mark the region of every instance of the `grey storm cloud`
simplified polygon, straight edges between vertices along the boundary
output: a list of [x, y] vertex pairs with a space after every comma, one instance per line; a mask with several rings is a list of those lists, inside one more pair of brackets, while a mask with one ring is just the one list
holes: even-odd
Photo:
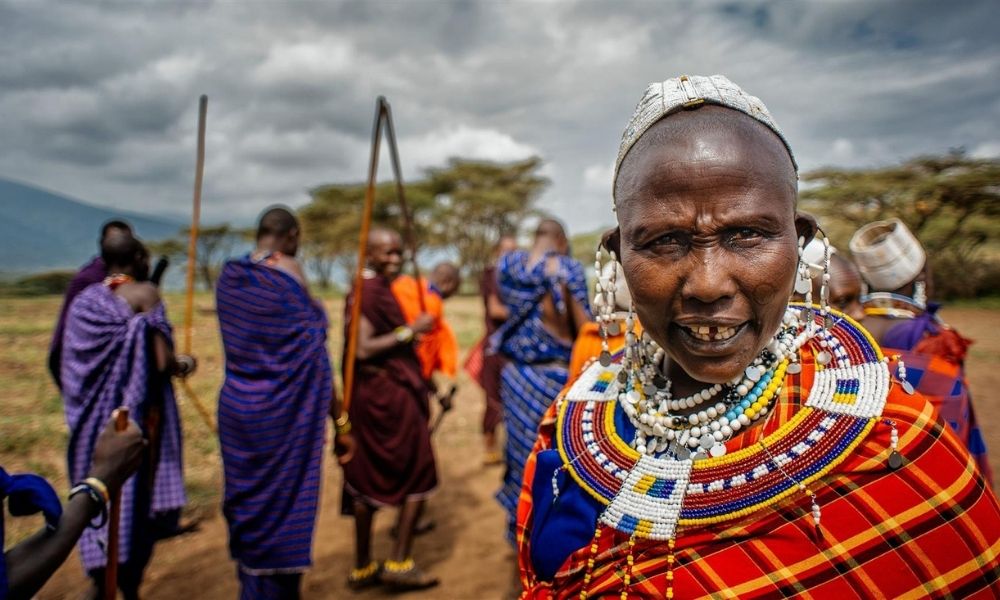
[[764, 100], [785, 130], [804, 170], [824, 165], [871, 166], [960, 146], [980, 155], [1000, 154], [1000, 18], [992, 2], [758, 2], [748, 3], [419, 1], [415, 2], [57, 2], [49, 0], [0, 0], [0, 174], [106, 205], [184, 217], [192, 179], [197, 96], [210, 95], [204, 213], [206, 220], [248, 222], [267, 204], [307, 202], [306, 190], [323, 183], [361, 181], [365, 174], [374, 98], [383, 93], [392, 103], [407, 177], [459, 155], [501, 161], [539, 154], [553, 183], [540, 204], [579, 232], [610, 223], [610, 175], [620, 133], [646, 83], [683, 73], [724, 74]]

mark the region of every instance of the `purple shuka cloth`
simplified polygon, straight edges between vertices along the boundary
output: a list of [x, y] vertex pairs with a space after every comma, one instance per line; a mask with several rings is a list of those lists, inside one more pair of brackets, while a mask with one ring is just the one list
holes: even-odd
[[302, 571], [311, 565], [311, 542], [317, 514], [326, 419], [332, 396], [332, 374], [326, 344], [328, 323], [324, 310], [295, 279], [283, 272], [245, 258], [226, 263], [216, 285], [216, 304], [226, 357], [225, 380], [219, 398], [219, 430], [225, 477], [224, 512], [229, 528], [231, 554], [246, 574], [261, 575]]
[[[75, 483], [83, 479], [88, 472], [96, 439], [107, 423], [113, 410], [120, 406], [129, 406], [133, 420], [142, 425], [153, 403], [161, 404], [158, 456], [148, 509], [150, 517], [181, 508], [187, 502], [183, 485], [180, 421], [172, 386], [168, 377], [156, 377], [151, 366], [150, 342], [153, 332], [160, 332], [172, 344], [171, 328], [162, 302], [148, 313], [134, 313], [126, 301], [103, 284], [93, 284], [79, 294], [68, 310], [63, 346], [61, 376], [66, 416], [70, 432], [68, 455], [70, 481]], [[133, 540], [136, 505], [137, 487], [146, 484], [135, 475], [123, 485], [119, 543], [119, 563], [128, 561]], [[107, 539], [107, 526], [98, 530], [87, 528], [80, 539], [80, 551], [85, 570], [105, 567], [106, 557], [101, 545]]]
[[56, 384], [61, 388], [60, 375], [62, 346], [66, 319], [69, 308], [76, 296], [92, 284], [102, 282], [107, 275], [107, 267], [99, 256], [94, 258], [80, 269], [68, 284], [64, 299], [50, 345], [48, 361], [51, 374]]

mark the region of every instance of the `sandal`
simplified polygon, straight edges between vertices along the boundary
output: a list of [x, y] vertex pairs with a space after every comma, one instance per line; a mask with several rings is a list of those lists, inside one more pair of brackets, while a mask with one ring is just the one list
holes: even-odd
[[416, 566], [412, 558], [401, 561], [386, 560], [382, 573], [381, 580], [392, 592], [402, 592], [420, 590], [431, 588], [439, 585], [439, 579], [428, 574]]
[[353, 590], [361, 590], [381, 583], [381, 575], [384, 567], [378, 561], [372, 560], [368, 565], [362, 568], [355, 568], [350, 572], [347, 582], [348, 587]]

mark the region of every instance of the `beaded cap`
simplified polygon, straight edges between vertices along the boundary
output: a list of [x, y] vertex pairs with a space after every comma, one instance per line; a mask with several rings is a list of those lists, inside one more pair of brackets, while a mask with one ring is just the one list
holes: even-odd
[[766, 107], [760, 99], [745, 92], [723, 75], [701, 76], [683, 76], [649, 84], [623, 134], [615, 165], [613, 183], [617, 180], [619, 168], [624, 158], [635, 143], [652, 125], [664, 117], [682, 110], [696, 107], [706, 104], [714, 104], [743, 112], [771, 129], [785, 145], [796, 171], [798, 167], [790, 145]]

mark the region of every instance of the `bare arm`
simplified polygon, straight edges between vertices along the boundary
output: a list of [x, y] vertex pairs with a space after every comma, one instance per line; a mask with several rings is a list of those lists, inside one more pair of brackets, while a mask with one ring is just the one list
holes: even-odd
[[414, 335], [428, 332], [434, 326], [434, 318], [430, 315], [424, 313], [419, 315], [408, 327], [412, 332], [410, 339], [401, 341], [397, 336], [395, 331], [380, 335], [375, 335], [374, 328], [368, 320], [362, 314], [359, 326], [357, 353], [357, 358], [365, 360], [383, 353], [399, 345], [409, 344], [412, 340]]
[[[5, 556], [8, 572], [9, 599], [30, 599], [45, 583], [65, 560], [91, 519], [100, 514], [101, 508], [88, 494], [82, 493], [74, 496], [67, 505], [54, 532], [44, 529], [7, 551]], [[113, 417], [99, 437], [94, 452], [94, 461], [90, 471], [91, 476], [98, 478], [112, 489], [117, 488], [138, 468], [146, 444], [137, 425], [130, 421], [126, 431], [114, 431]]]
[[51, 576], [66, 559], [91, 519], [97, 517], [101, 507], [86, 494], [77, 494], [67, 505], [55, 531], [42, 530], [6, 552], [5, 557], [8, 569], [9, 593], [11, 599], [31, 598]]
[[583, 325], [592, 319], [584, 307], [571, 293], [567, 286], [564, 286], [564, 296], [567, 300], [569, 311], [572, 321], [571, 325], [573, 337], [575, 339]]

